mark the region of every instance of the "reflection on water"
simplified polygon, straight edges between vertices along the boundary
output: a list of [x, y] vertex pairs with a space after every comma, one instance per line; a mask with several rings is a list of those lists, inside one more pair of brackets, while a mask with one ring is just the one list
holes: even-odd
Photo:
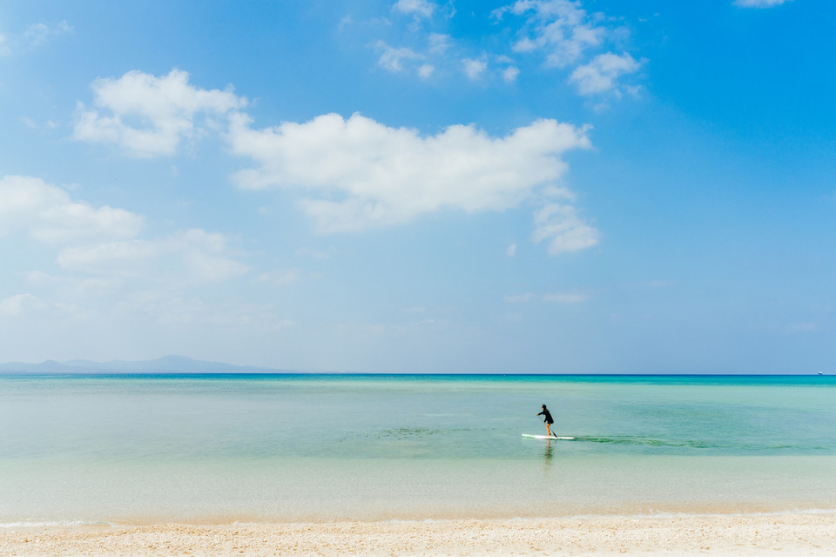
[[[524, 378], [258, 377], [16, 377], [0, 374], [0, 516], [65, 517], [96, 521], [119, 512], [151, 512], [163, 505], [172, 516], [219, 513], [239, 517], [248, 513], [304, 519], [307, 515], [349, 517], [424, 516], [470, 516], [468, 509], [514, 517], [546, 500], [552, 513], [594, 509], [596, 505], [669, 503], [675, 507], [684, 501], [783, 501], [804, 508], [805, 501], [836, 502], [836, 383], [785, 380], [753, 381], [690, 378], [649, 381]], [[522, 440], [520, 433], [544, 430], [531, 412], [547, 401], [562, 433], [578, 441]]]
[[[552, 460], [554, 456], [554, 448], [552, 445], [552, 440], [548, 439], [545, 442], [545, 452], [544, 454], [546, 466], [552, 466]], [[555, 440], [555, 444], [557, 443]]]

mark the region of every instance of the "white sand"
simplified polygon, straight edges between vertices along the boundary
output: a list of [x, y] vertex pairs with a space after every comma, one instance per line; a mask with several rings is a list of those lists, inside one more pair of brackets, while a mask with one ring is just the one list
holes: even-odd
[[221, 525], [160, 524], [155, 525], [99, 527], [82, 526], [18, 527], [0, 529], [0, 556], [211, 556], [340, 555], [407, 556], [430, 555], [472, 556], [483, 555], [747, 555], [836, 555], [836, 513], [815, 514], [654, 516], [493, 520], [461, 520], [430, 522], [349, 522], [296, 524], [264, 523]]

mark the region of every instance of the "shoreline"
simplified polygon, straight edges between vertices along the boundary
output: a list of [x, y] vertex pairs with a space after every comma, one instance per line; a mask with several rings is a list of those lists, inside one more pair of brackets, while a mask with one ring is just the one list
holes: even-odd
[[216, 556], [235, 554], [250, 557], [269, 555], [393, 555], [406, 556], [431, 555], [614, 555], [618, 554], [669, 555], [776, 555], [831, 555], [836, 553], [836, 510], [809, 511], [786, 513], [604, 516], [545, 518], [427, 520], [420, 521], [398, 520], [370, 522], [350, 521], [313, 523], [239, 522], [223, 524], [163, 523], [140, 525], [122, 525], [8, 526], [0, 530], [0, 554], [23, 556], [63, 556], [88, 555], [95, 557], [130, 555], [139, 557], [187, 555]]

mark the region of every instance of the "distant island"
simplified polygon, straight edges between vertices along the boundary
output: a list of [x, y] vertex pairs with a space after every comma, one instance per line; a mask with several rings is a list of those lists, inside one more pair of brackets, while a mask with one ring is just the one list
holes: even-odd
[[96, 362], [85, 360], [73, 360], [62, 362], [50, 360], [39, 363], [30, 363], [16, 362], [0, 363], [0, 373], [58, 373], [62, 374], [83, 373], [260, 373], [292, 373], [291, 371], [272, 368], [251, 366], [239, 366], [227, 363], [203, 361], [175, 355], [171, 355], [156, 359], [141, 361], [127, 361], [117, 360], [106, 362]]

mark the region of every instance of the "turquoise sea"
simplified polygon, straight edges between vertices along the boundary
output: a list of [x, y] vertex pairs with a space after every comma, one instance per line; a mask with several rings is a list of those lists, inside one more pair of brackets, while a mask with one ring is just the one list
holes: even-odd
[[[172, 375], [0, 375], [0, 523], [111, 523], [157, 521], [301, 521], [529, 517], [601, 514], [810, 511], [836, 508], [836, 378], [831, 376], [616, 376], [330, 375]], [[578, 440], [552, 442], [521, 438], [521, 434], [546, 431], [536, 414], [545, 402], [555, 416], [555, 432]]]

